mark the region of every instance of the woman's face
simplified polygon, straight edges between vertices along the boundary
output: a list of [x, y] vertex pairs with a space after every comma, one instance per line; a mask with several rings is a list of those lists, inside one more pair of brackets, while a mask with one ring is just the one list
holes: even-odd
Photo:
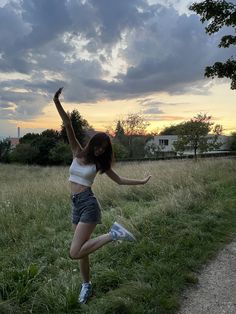
[[103, 154], [108, 146], [108, 145], [107, 143], [103, 143], [99, 146], [95, 146], [94, 149], [94, 154], [95, 156], [99, 156]]

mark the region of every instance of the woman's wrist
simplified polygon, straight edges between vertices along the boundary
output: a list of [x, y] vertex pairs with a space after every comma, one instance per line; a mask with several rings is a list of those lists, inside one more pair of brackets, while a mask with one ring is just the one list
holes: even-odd
[[53, 99], [55, 102], [59, 102], [59, 97], [62, 91], [63, 87], [61, 87], [61, 89], [60, 87], [54, 95]]

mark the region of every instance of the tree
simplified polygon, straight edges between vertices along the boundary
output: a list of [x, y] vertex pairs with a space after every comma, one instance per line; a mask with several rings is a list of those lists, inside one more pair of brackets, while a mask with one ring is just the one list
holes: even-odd
[[45, 165], [52, 164], [49, 158], [49, 153], [52, 148], [54, 148], [57, 142], [52, 138], [44, 136], [40, 136], [40, 138], [32, 144], [39, 149], [39, 153], [37, 157], [37, 163], [41, 165]]
[[41, 133], [42, 138], [43, 137], [46, 137], [52, 139], [54, 139], [56, 142], [60, 140], [60, 134], [57, 130], [51, 129], [47, 129]]
[[152, 141], [151, 141], [147, 143], [145, 147], [145, 151], [146, 157], [153, 157], [157, 158], [158, 157], [161, 150], [159, 146], [159, 145], [156, 144]]
[[148, 140], [153, 137], [156, 133], [156, 131], [152, 133], [147, 133], [146, 129], [150, 123], [146, 121], [142, 115], [138, 113], [131, 113], [125, 117], [118, 120], [114, 121], [115, 125], [107, 126], [106, 131], [113, 139], [113, 144], [119, 143], [123, 145], [127, 150], [129, 152], [127, 157], [133, 158], [134, 154], [134, 138], [139, 138], [144, 137], [144, 142]]
[[37, 158], [39, 154], [39, 151], [37, 147], [33, 146], [29, 143], [21, 143], [23, 144], [18, 144], [15, 149], [11, 152], [10, 156], [10, 160], [14, 162], [32, 164], [36, 163]]
[[84, 130], [85, 132], [84, 143], [85, 147], [86, 145], [89, 141], [91, 138], [92, 137], [97, 133], [92, 126], [88, 126], [90, 127], [85, 127]]
[[[232, 3], [223, 0], [219, 1], [208, 0], [198, 3], [194, 3], [190, 6], [190, 10], [194, 11], [201, 16], [201, 22], [210, 21], [210, 22], [205, 28], [207, 34], [211, 35], [219, 31], [223, 26], [232, 27], [236, 32], [236, 5]], [[216, 62], [213, 66], [207, 66], [205, 69], [205, 76], [214, 78], [215, 77], [221, 78], [225, 77], [231, 79], [231, 89], [236, 89], [236, 60], [232, 57], [224, 63], [220, 62]], [[236, 45], [236, 36], [230, 35], [226, 35], [222, 37], [220, 42], [218, 46], [221, 47], [227, 48], [232, 45]]]
[[16, 151], [14, 150], [12, 154], [11, 159], [16, 161], [28, 163], [34, 163], [42, 165], [52, 164], [52, 162], [49, 158], [49, 153], [52, 148], [59, 142], [61, 137], [59, 132], [55, 130], [51, 129], [47, 129], [40, 134], [28, 133], [22, 137]]
[[138, 136], [140, 137], [134, 137], [133, 140], [133, 154], [135, 157], [136, 158], [144, 158], [145, 156], [145, 145], [147, 141], [147, 138], [143, 136]]
[[21, 144], [26, 143], [31, 143], [37, 138], [40, 136], [38, 133], [28, 133], [26, 134], [22, 137], [19, 139], [19, 143]]
[[133, 141], [134, 137], [140, 136], [144, 136], [146, 133], [146, 129], [149, 125], [150, 123], [146, 121], [144, 117], [141, 115], [137, 113], [130, 113], [132, 114], [128, 114], [128, 116], [120, 122], [125, 134], [128, 138], [129, 157], [132, 158], [134, 153], [133, 150]]
[[150, 123], [146, 121], [144, 117], [138, 113], [130, 113], [125, 119], [121, 120], [121, 124], [123, 128], [126, 135], [128, 136], [132, 136], [145, 135], [146, 133], [146, 129], [150, 124]]
[[127, 135], [126, 137], [124, 129], [120, 120], [118, 120], [117, 123], [114, 134], [115, 134], [114, 137], [114, 141], [117, 142], [117, 141], [123, 145], [127, 145]]
[[[219, 148], [222, 144], [218, 142], [218, 138], [222, 131], [222, 126], [218, 125], [214, 127], [211, 121], [211, 116], [207, 116], [206, 114], [199, 114], [189, 121], [184, 122], [179, 125], [178, 134], [178, 138], [174, 146], [176, 151], [182, 152], [188, 149], [194, 151], [194, 156], [196, 160], [197, 156], [197, 151], [204, 152], [214, 149]], [[212, 131], [211, 136], [209, 133]]]
[[[76, 137], [80, 143], [84, 146], [85, 144], [86, 138], [85, 140], [86, 134], [86, 130], [92, 127], [88, 124], [87, 120], [83, 119], [78, 110], [74, 109], [71, 113], [67, 113], [70, 118], [75, 134]], [[66, 130], [64, 124], [62, 124], [61, 127], [61, 133], [60, 131], [61, 136], [65, 143], [69, 143], [68, 140]]]
[[163, 129], [160, 133], [160, 135], [177, 135], [178, 133], [179, 125], [170, 125], [172, 126], [168, 126]]
[[0, 143], [0, 162], [4, 162], [8, 163], [9, 161], [9, 155], [11, 147], [11, 144], [9, 140], [7, 139], [3, 140], [1, 140]]
[[118, 142], [114, 142], [112, 145], [114, 153], [115, 160], [122, 160], [128, 158], [129, 154], [129, 152], [127, 148], [119, 142], [117, 141]]
[[236, 132], [233, 132], [231, 135], [231, 145], [230, 149], [233, 151], [236, 151]]
[[66, 165], [70, 163], [72, 160], [72, 156], [71, 149], [69, 145], [61, 141], [59, 142], [57, 142], [55, 146], [49, 151], [49, 159], [52, 164], [56, 164], [57, 165], [62, 164]]
[[116, 124], [115, 128], [113, 130], [113, 127], [111, 126], [107, 128], [108, 133], [111, 137], [112, 138], [113, 148], [117, 150], [116, 155], [120, 157], [115, 157], [120, 159], [123, 158], [128, 158], [129, 154], [129, 141], [128, 137], [125, 133], [121, 120], [119, 120], [115, 122]]
[[150, 131], [147, 133], [145, 134], [148, 136], [152, 137], [153, 138], [155, 136], [159, 135], [159, 129], [157, 128], [155, 129], [154, 129]]

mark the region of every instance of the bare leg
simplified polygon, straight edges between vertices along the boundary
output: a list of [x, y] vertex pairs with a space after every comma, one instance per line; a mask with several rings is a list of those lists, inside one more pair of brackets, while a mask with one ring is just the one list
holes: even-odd
[[112, 241], [112, 239], [109, 233], [99, 236], [93, 239], [89, 239], [92, 233], [96, 226], [96, 224], [83, 223], [79, 223], [76, 228], [75, 231], [70, 250], [70, 257], [73, 259], [80, 259], [95, 251], [104, 245]]
[[[104, 237], [104, 235], [96, 238], [94, 239], [89, 239], [93, 230], [95, 229], [96, 225], [92, 224], [87, 224], [79, 223], [77, 227], [77, 225], [73, 225], [73, 229], [75, 230], [74, 237], [71, 246], [70, 253], [70, 257], [74, 259], [79, 259], [80, 265], [80, 271], [83, 282], [89, 282], [90, 280], [90, 273], [89, 258], [88, 254], [94, 251], [102, 246], [107, 243], [111, 241], [110, 237], [109, 235]], [[88, 239], [87, 241], [85, 240]]]
[[109, 238], [107, 241], [107, 235], [103, 235], [99, 237], [96, 237], [98, 238], [88, 240], [82, 247], [81, 250], [77, 253], [79, 254], [74, 257], [75, 259], [79, 259], [80, 265], [80, 270], [81, 276], [84, 282], [89, 282], [90, 280], [90, 271], [89, 260], [89, 256], [88, 254], [93, 252], [105, 244], [111, 241], [110, 238], [109, 234], [108, 236]]
[[[90, 280], [90, 268], [89, 261], [89, 257], [88, 255], [84, 257], [79, 260], [80, 266], [80, 272], [83, 282], [89, 282]], [[75, 231], [77, 226], [78, 225], [74, 224], [72, 226], [73, 231]]]
[[87, 255], [95, 251], [100, 248], [104, 245], [112, 241], [112, 239], [110, 235], [108, 234], [104, 234], [102, 235], [97, 237], [93, 239], [90, 239], [84, 243], [79, 252], [77, 253], [75, 258], [78, 259], [82, 258]]
[[89, 257], [88, 255], [84, 257], [79, 260], [80, 264], [80, 271], [83, 282], [89, 282], [90, 280], [90, 268], [89, 261]]

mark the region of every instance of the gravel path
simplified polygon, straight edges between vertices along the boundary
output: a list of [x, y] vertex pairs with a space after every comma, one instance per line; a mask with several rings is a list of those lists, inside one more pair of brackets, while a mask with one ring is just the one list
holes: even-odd
[[236, 314], [236, 238], [232, 243], [228, 244], [218, 255], [215, 260], [205, 267], [199, 276], [199, 283], [195, 286], [185, 291], [183, 298], [182, 305], [179, 314]]

